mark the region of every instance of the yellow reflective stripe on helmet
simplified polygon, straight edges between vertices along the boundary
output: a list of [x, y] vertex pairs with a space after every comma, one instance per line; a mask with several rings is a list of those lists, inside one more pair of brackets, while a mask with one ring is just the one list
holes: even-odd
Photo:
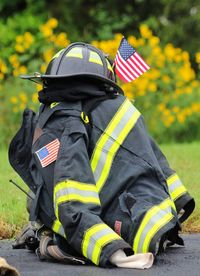
[[182, 195], [187, 192], [186, 188], [185, 187], [182, 183], [182, 182], [177, 174], [174, 174], [168, 178], [167, 181], [168, 186], [171, 198], [175, 201], [178, 198]]
[[149, 210], [148, 210], [143, 219], [137, 232], [133, 242], [133, 249], [135, 253], [145, 253], [149, 251], [149, 246], [151, 241], [158, 231], [168, 223], [173, 217], [172, 211], [171, 209], [172, 207], [175, 211], [175, 206], [173, 202], [170, 198], [165, 199], [161, 204], [154, 206]]
[[107, 127], [104, 132], [99, 139], [96, 145], [92, 155], [91, 162], [91, 166], [95, 179], [98, 192], [100, 191], [105, 183], [108, 176], [111, 168], [112, 162], [119, 148], [123, 143], [125, 139], [129, 133], [133, 128], [137, 121], [140, 116], [140, 113], [127, 98], [120, 107]]
[[61, 49], [59, 52], [54, 55], [52, 59], [59, 57], [61, 53], [62, 53], [64, 49]]
[[82, 49], [81, 47], [75, 47], [73, 48], [67, 52], [66, 57], [68, 57], [81, 58], [82, 59], [83, 58]]
[[99, 261], [102, 250], [107, 244], [115, 240], [118, 240], [122, 238], [118, 235], [109, 227], [105, 224], [101, 223], [93, 226], [86, 231], [83, 239], [82, 246], [82, 251], [83, 255], [97, 265], [99, 264]]
[[54, 207], [57, 218], [58, 216], [58, 205], [69, 201], [77, 201], [86, 204], [91, 204], [100, 205], [100, 201], [98, 193], [95, 185], [82, 183], [70, 180], [68, 181], [62, 182], [56, 185], [54, 189]]
[[106, 59], [107, 64], [107, 68], [114, 74], [113, 68], [111, 66], [110, 62]]
[[92, 62], [100, 65], [103, 66], [103, 63], [99, 55], [95, 52], [90, 50], [89, 61], [90, 62]]
[[61, 222], [57, 219], [56, 219], [53, 224], [52, 226], [52, 230], [56, 233], [57, 233], [66, 238], [66, 237], [63, 226], [62, 226]]

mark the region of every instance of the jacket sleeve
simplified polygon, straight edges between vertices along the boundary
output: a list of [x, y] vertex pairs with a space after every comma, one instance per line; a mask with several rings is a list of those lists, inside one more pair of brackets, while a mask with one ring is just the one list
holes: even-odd
[[76, 117], [68, 117], [65, 129], [61, 138], [59, 151], [55, 166], [54, 187], [54, 206], [56, 217], [61, 223], [64, 229], [66, 238], [70, 245], [80, 253], [97, 265], [104, 266], [108, 266], [112, 264], [108, 260], [112, 254], [119, 249], [131, 248], [117, 233], [116, 233], [100, 219], [101, 205], [94, 178], [91, 169], [87, 149], [88, 138], [85, 127], [80, 119]]
[[186, 188], [183, 184], [177, 173], [171, 168], [165, 156], [162, 152], [161, 150], [154, 140], [150, 137], [151, 146], [162, 170], [166, 179], [168, 189], [169, 193], [175, 204], [178, 214], [181, 209], [183, 209], [185, 213], [183, 215], [180, 220], [182, 222], [188, 218], [188, 217], [192, 212], [195, 206], [194, 199], [191, 197]]

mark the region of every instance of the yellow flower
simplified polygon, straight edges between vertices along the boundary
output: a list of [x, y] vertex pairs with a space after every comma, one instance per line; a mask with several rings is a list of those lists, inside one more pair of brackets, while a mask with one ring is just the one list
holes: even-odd
[[33, 103], [37, 103], [38, 101], [38, 93], [34, 93], [32, 96], [32, 101]]
[[186, 108], [185, 108], [183, 112], [185, 115], [186, 116], [190, 116], [192, 113], [192, 109], [188, 107]]
[[6, 74], [8, 70], [7, 66], [6, 65], [3, 61], [0, 60], [0, 72], [3, 72], [1, 73]]
[[26, 106], [27, 105], [23, 102], [21, 102], [20, 107], [19, 105], [20, 110], [24, 110]]
[[191, 94], [193, 92], [192, 87], [189, 86], [185, 88], [185, 93], [187, 94]]
[[194, 103], [191, 105], [191, 109], [193, 112], [200, 113], [200, 103]]
[[162, 77], [162, 81], [167, 84], [170, 82], [170, 77], [167, 75], [163, 75]]
[[58, 20], [56, 18], [52, 18], [48, 20], [46, 24], [51, 28], [53, 28], [53, 29], [57, 27], [58, 25]]
[[26, 103], [27, 101], [27, 97], [25, 93], [23, 92], [22, 91], [19, 95], [19, 97], [22, 103]]
[[162, 112], [163, 111], [164, 111], [166, 107], [165, 104], [161, 103], [162, 104], [159, 104], [157, 109]]
[[180, 112], [180, 108], [176, 106], [175, 105], [172, 109], [173, 112], [175, 113], [179, 113]]
[[16, 107], [12, 107], [14, 108], [12, 109], [14, 113], [17, 113], [19, 111], [18, 107], [14, 106]]
[[171, 124], [175, 121], [175, 117], [173, 115], [169, 115], [168, 117], [164, 119], [164, 125], [167, 127], [171, 126]]
[[16, 54], [14, 54], [10, 56], [9, 59], [10, 63], [12, 64], [14, 62], [18, 61], [18, 58]]
[[12, 104], [16, 104], [18, 101], [17, 97], [13, 96], [11, 98], [10, 96], [10, 101]]
[[39, 91], [42, 89], [42, 84], [36, 84], [36, 90]]
[[16, 54], [14, 54], [10, 56], [9, 59], [10, 62], [14, 68], [19, 67], [20, 63], [19, 65], [19, 61], [18, 58]]
[[196, 62], [199, 63], [200, 63], [200, 52], [198, 52], [195, 54]]
[[164, 52], [166, 56], [169, 61], [172, 61], [176, 55], [176, 52], [174, 46], [170, 43], [169, 43], [165, 46], [164, 51]]
[[195, 80], [191, 82], [191, 86], [194, 87], [200, 87], [200, 82], [197, 80]]
[[23, 53], [25, 51], [24, 47], [20, 44], [16, 44], [15, 46], [15, 50], [20, 53]]
[[34, 38], [30, 32], [25, 32], [24, 37], [25, 41], [30, 45], [33, 43], [34, 39]]
[[41, 73], [45, 73], [47, 66], [44, 62], [40, 67], [40, 69]]
[[45, 61], [48, 62], [51, 60], [54, 54], [54, 52], [53, 48], [48, 48], [50, 49], [45, 50], [43, 54], [44, 58]]
[[19, 76], [20, 73], [18, 69], [14, 69], [13, 72], [13, 74], [15, 77]]
[[16, 36], [16, 42], [19, 44], [23, 43], [24, 39], [25, 38], [21, 35], [17, 35], [19, 36]]
[[182, 56], [178, 54], [175, 56], [174, 55], [174, 60], [177, 64], [178, 63], [182, 61]]
[[43, 33], [44, 37], [48, 37], [52, 36], [53, 32], [52, 33], [52, 29], [48, 28], [50, 27], [45, 24], [40, 26], [40, 31]]
[[183, 51], [182, 54], [182, 59], [185, 61], [189, 61], [190, 57], [189, 59], [189, 53], [187, 51]]
[[68, 41], [66, 33], [62, 32], [56, 37], [56, 38], [54, 42], [55, 44], [56, 45], [60, 47], [66, 47], [69, 43], [69, 39]]
[[140, 29], [141, 36], [145, 38], [151, 38], [152, 36], [152, 32], [147, 25], [143, 24], [142, 24], [139, 29]]
[[149, 44], [152, 48], [153, 47], [159, 44], [160, 40], [158, 37], [154, 36], [152, 36], [149, 40]]
[[128, 39], [128, 41], [130, 44], [131, 45], [134, 47], [137, 47], [138, 46], [137, 41], [137, 39], [133, 36], [129, 36]]
[[195, 74], [194, 70], [190, 67], [186, 66], [182, 66], [184, 67], [181, 67], [178, 71], [179, 74], [182, 79], [187, 82], [188, 81], [189, 81], [195, 78]]
[[144, 46], [145, 42], [144, 39], [140, 38], [137, 40], [137, 46]]
[[177, 119], [181, 124], [185, 122], [185, 115], [182, 113], [178, 113], [177, 115]]
[[157, 87], [156, 83], [151, 83], [148, 85], [148, 89], [152, 92], [156, 92], [157, 88]]
[[19, 69], [19, 74], [26, 74], [27, 72], [27, 68], [24, 66], [20, 66]]
[[4, 74], [0, 72], [0, 80], [3, 80], [4, 76]]
[[166, 108], [166, 109], [163, 110], [163, 114], [166, 118], [167, 117], [171, 115], [170, 110]]

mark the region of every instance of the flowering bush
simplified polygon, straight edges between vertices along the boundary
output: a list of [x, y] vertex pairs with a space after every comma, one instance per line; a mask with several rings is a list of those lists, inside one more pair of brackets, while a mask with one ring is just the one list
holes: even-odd
[[[160, 141], [168, 141], [172, 140], [181, 141], [200, 139], [199, 119], [200, 115], [200, 83], [191, 66], [189, 54], [181, 49], [175, 47], [171, 44], [161, 47], [159, 38], [153, 35], [151, 30], [145, 25], [140, 25], [140, 32], [141, 36], [138, 38], [131, 36], [127, 38], [129, 42], [144, 58], [152, 68], [136, 80], [128, 84], [120, 83], [125, 93], [134, 103], [145, 117], [150, 132], [154, 137]], [[10, 138], [15, 132], [18, 127], [22, 112], [26, 106], [35, 110], [38, 108], [37, 91], [41, 89], [41, 85], [32, 84], [28, 81], [21, 80], [18, 76], [22, 74], [32, 73], [36, 71], [44, 73], [48, 63], [56, 52], [65, 47], [70, 43], [66, 33], [56, 33], [56, 29], [58, 22], [55, 18], [51, 18], [45, 23], [31, 31], [27, 30], [21, 34], [16, 36], [14, 41], [9, 48], [8, 54], [3, 56], [0, 60], [0, 96], [2, 104], [0, 107], [1, 116], [0, 117], [1, 129], [0, 144], [7, 144]], [[121, 34], [116, 34], [112, 40], [100, 41], [92, 41], [91, 43], [110, 55], [113, 60], [119, 46], [122, 36]], [[200, 53], [196, 53], [196, 58], [197, 64], [200, 64]]]

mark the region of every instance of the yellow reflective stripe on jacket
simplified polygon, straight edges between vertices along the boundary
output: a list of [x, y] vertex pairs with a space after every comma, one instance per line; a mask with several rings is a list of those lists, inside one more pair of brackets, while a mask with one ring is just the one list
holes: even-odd
[[66, 238], [65, 231], [64, 233], [64, 229], [61, 223], [58, 219], [56, 219], [53, 224], [52, 226], [52, 230], [56, 233], [61, 235], [62, 236]]
[[175, 201], [178, 198], [183, 194], [187, 192], [186, 188], [185, 187], [182, 183], [182, 182], [177, 174], [174, 174], [168, 178], [167, 181], [168, 186], [171, 198]]
[[95, 185], [78, 182], [72, 180], [68, 180], [57, 184], [54, 189], [54, 207], [56, 215], [57, 217], [58, 215], [58, 205], [65, 202], [70, 201], [78, 201], [85, 204], [93, 204], [100, 205], [100, 202], [98, 193]]
[[125, 139], [129, 133], [136, 123], [140, 115], [140, 113], [132, 104], [127, 98], [120, 107], [107, 127], [104, 132], [99, 139], [95, 147], [91, 160], [91, 166], [95, 179], [98, 192], [100, 191], [105, 183], [108, 176], [111, 168], [112, 162], [119, 148], [123, 143]]
[[151, 241], [158, 231], [168, 223], [173, 217], [172, 210], [171, 211], [172, 207], [175, 211], [175, 206], [173, 201], [169, 198], [165, 199], [161, 204], [154, 206], [149, 210], [148, 210], [143, 219], [137, 232], [133, 242], [133, 249], [135, 253], [145, 253], [149, 251], [149, 246]]
[[97, 265], [99, 264], [99, 261], [102, 250], [104, 246], [105, 246], [112, 241], [121, 239], [121, 237], [119, 236], [109, 227], [105, 224], [101, 223], [93, 226], [86, 231], [83, 239], [82, 246], [82, 251], [83, 255]]

